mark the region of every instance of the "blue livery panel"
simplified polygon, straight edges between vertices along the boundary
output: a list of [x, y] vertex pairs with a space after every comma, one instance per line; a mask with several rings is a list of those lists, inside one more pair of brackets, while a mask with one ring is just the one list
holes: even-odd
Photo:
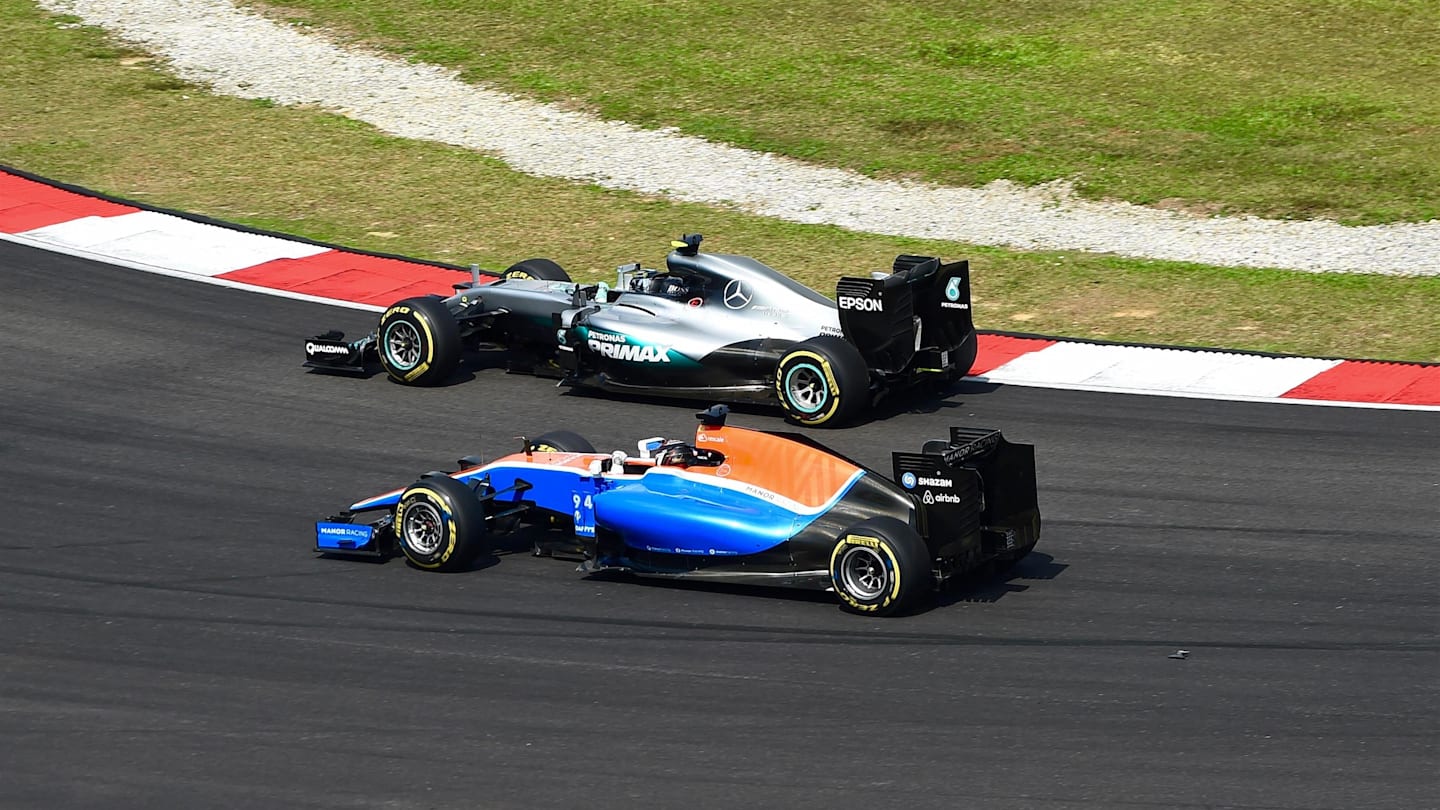
[[372, 547], [374, 530], [371, 526], [365, 524], [316, 522], [316, 551], [350, 552], [369, 549]]
[[650, 474], [631, 484], [602, 492], [595, 496], [595, 517], [599, 525], [620, 535], [627, 546], [652, 552], [710, 556], [735, 556], [759, 553], [784, 543], [813, 518], [799, 516], [794, 512], [758, 497], [727, 488], [671, 474]]
[[[741, 557], [773, 551], [810, 526], [849, 492], [865, 473], [857, 468], [825, 504], [804, 505], [745, 481], [659, 468], [636, 475], [592, 475], [588, 468], [574, 465], [574, 454], [540, 463], [503, 461], [456, 476], [462, 483], [485, 477], [497, 495], [495, 505], [525, 500], [544, 510], [571, 516], [575, 535], [593, 539], [599, 527], [614, 533], [628, 547], [644, 552], [690, 556]], [[347, 535], [346, 531], [369, 528], [352, 524], [321, 524], [317, 526], [317, 550], [355, 548], [344, 543], [372, 543], [372, 538]], [[397, 491], [354, 504], [356, 510], [394, 506], [401, 494]], [[521, 480], [531, 486], [512, 491]]]
[[598, 479], [582, 473], [578, 468], [558, 466], [554, 467], [497, 465], [484, 468], [475, 475], [461, 478], [467, 482], [474, 477], [488, 476], [492, 487], [498, 491], [513, 487], [518, 479], [528, 482], [532, 487], [517, 496], [505, 495], [500, 496], [501, 501], [513, 500], [517, 497], [535, 503], [537, 507], [555, 512], [570, 514], [574, 523], [576, 535], [593, 537], [595, 527], [593, 505], [593, 496], [596, 492]]

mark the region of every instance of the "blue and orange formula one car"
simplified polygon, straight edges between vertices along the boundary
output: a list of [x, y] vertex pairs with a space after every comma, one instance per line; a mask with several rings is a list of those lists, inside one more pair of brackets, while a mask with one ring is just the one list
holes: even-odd
[[701, 413], [693, 442], [641, 439], [637, 453], [598, 453], [581, 435], [561, 430], [525, 441], [523, 451], [486, 463], [474, 458], [461, 459], [459, 472], [429, 472], [407, 487], [362, 500], [316, 525], [316, 551], [334, 555], [385, 556], [400, 552], [418, 569], [462, 570], [487, 551], [489, 537], [527, 522], [536, 525], [535, 553], [579, 557], [582, 572], [622, 571], [639, 575], [834, 590], [847, 610], [880, 616], [905, 610], [928, 591], [951, 578], [991, 563], [1007, 568], [1034, 548], [1040, 529], [1033, 446], [1008, 442], [997, 430], [951, 427], [949, 439], [925, 442], [919, 452], [893, 452], [893, 478], [888, 478], [799, 434], [765, 432], [726, 424], [728, 409], [720, 404]]

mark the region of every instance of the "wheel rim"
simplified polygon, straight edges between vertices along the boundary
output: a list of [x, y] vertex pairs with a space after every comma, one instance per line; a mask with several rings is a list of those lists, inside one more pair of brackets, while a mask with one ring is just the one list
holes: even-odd
[[392, 365], [403, 370], [411, 369], [418, 364], [421, 356], [421, 336], [414, 324], [404, 321], [399, 321], [387, 327], [385, 337], [385, 352]]
[[445, 521], [437, 508], [427, 501], [417, 500], [406, 504], [401, 532], [407, 546], [418, 554], [424, 556], [432, 555], [440, 548], [443, 541], [445, 529]]
[[818, 367], [808, 364], [799, 364], [790, 369], [785, 375], [785, 388], [786, 398], [794, 409], [802, 413], [811, 414], [818, 412], [826, 405], [829, 395], [825, 377]]
[[889, 585], [890, 574], [883, 560], [876, 550], [863, 546], [852, 546], [842, 557], [840, 564], [840, 571], [843, 586], [848, 593], [859, 601], [871, 601], [883, 594]]

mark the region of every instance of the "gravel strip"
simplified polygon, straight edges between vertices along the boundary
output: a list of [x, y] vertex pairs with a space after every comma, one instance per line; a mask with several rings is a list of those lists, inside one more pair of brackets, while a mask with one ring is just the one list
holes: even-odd
[[529, 101], [458, 81], [452, 71], [340, 47], [316, 35], [277, 24], [223, 0], [37, 0], [47, 10], [75, 15], [169, 61], [178, 76], [212, 87], [218, 93], [279, 103], [317, 105], [402, 137], [430, 140], [492, 153], [520, 172], [724, 206], [795, 222], [831, 224], [863, 232], [947, 240], [1020, 249], [1071, 249], [1218, 265], [1403, 275], [1440, 275], [1440, 221], [1352, 227], [1325, 220], [1297, 221], [1196, 216], [1121, 203], [1080, 200], [1062, 182], [1028, 189], [1002, 180], [975, 189], [875, 180], [853, 173], [725, 146], [663, 130], [645, 130]]

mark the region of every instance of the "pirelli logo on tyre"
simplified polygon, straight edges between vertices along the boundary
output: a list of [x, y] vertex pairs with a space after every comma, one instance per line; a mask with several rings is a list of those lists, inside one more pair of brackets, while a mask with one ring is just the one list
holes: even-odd
[[807, 400], [803, 407], [782, 394], [781, 399], [782, 405], [792, 412], [799, 420], [812, 424], [820, 424], [828, 422], [840, 405], [840, 388], [829, 360], [816, 352], [808, 351], [795, 351], [786, 356], [777, 368], [776, 377], [776, 388], [783, 392], [790, 388], [792, 377], [798, 373], [817, 375], [823, 382], [822, 387], [810, 389], [818, 396], [812, 400]]
[[[457, 524], [447, 509], [445, 499], [437, 492], [428, 488], [414, 487], [407, 492], [396, 508], [393, 525], [408, 559], [419, 567], [430, 569], [440, 568], [447, 562], [457, 547]], [[439, 520], [440, 526], [436, 527], [443, 533], [443, 537], [433, 538], [438, 548], [426, 549], [411, 536], [411, 527], [406, 523], [407, 513], [418, 501], [422, 510], [428, 511]]]
[[379, 343], [378, 348], [382, 363], [392, 377], [404, 383], [418, 384], [433, 376], [438, 348], [437, 339], [431, 319], [436, 315], [416, 306], [400, 303], [389, 307], [381, 318], [377, 331]]
[[833, 548], [830, 566], [835, 593], [852, 609], [866, 613], [886, 611], [901, 595], [901, 568], [895, 552], [884, 538], [851, 533], [842, 536]]

